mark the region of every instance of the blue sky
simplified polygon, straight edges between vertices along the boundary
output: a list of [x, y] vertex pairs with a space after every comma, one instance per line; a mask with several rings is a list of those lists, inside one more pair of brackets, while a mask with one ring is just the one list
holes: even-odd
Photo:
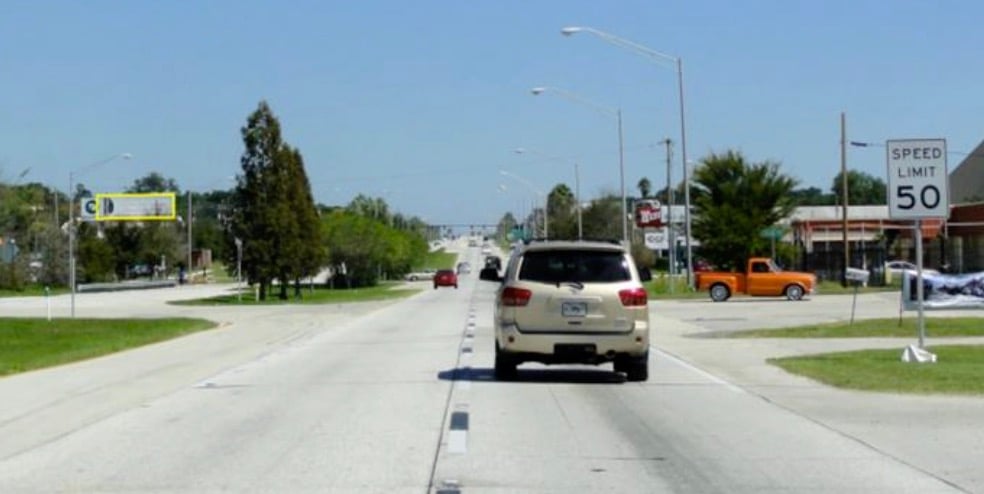
[[[681, 179], [676, 71], [589, 35], [561, 36], [562, 26], [590, 26], [683, 59], [689, 160], [736, 148], [752, 161], [774, 160], [802, 185], [828, 189], [840, 165], [839, 112], [847, 112], [848, 140], [879, 142], [892, 138], [945, 137], [951, 151], [971, 151], [984, 137], [981, 94], [984, 3], [969, 1], [629, 1], [219, 1], [199, 2], [6, 0], [0, 16], [0, 178], [8, 182], [30, 167], [25, 179], [67, 189], [69, 173], [118, 153], [131, 152], [134, 159], [92, 167], [77, 179], [98, 192], [117, 192], [153, 170], [195, 190], [223, 188], [239, 170], [240, 128], [261, 99], [267, 100], [282, 122], [285, 140], [302, 150], [316, 201], [344, 205], [358, 192], [383, 198], [398, 211], [437, 223], [495, 223], [505, 211], [525, 212], [534, 196], [523, 183], [499, 173], [504, 169], [545, 192], [561, 181], [574, 188], [573, 162], [580, 164], [582, 198], [618, 189], [616, 120], [551, 91], [534, 97], [528, 89], [543, 85], [564, 89], [594, 103], [623, 110], [626, 185], [632, 191], [644, 175], [661, 188], [666, 180], [664, 137], [675, 140], [674, 181]], [[884, 150], [877, 148], [851, 148], [848, 166], [885, 179]], [[962, 158], [955, 152], [948, 163], [952, 171]], [[540, 153], [515, 154], [519, 146]]]

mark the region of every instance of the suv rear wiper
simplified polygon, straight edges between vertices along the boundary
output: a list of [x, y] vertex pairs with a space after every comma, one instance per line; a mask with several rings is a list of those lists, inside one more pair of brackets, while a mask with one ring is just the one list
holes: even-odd
[[[584, 283], [579, 281], [566, 281], [568, 282], [563, 282], [567, 285], [575, 288], [579, 290], [583, 290], [584, 288]], [[557, 286], [559, 289], [560, 285], [560, 282], [558, 282]]]

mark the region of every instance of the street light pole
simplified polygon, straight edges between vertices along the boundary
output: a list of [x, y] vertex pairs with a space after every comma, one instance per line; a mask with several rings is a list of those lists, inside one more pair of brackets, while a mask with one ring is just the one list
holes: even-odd
[[578, 163], [575, 162], [574, 166], [575, 168], [575, 195], [577, 216], [578, 234], [578, 241], [583, 239], [582, 209], [580, 190], [579, 167]]
[[500, 174], [511, 178], [519, 182], [525, 186], [536, 195], [542, 196], [544, 199], [544, 220], [543, 224], [544, 240], [549, 239], [548, 228], [548, 217], [547, 210], [549, 203], [549, 195], [544, 193], [536, 188], [528, 181], [519, 176], [501, 169]]
[[185, 267], [185, 277], [190, 282], [193, 269], [193, 218], [194, 220], [192, 192], [190, 188], [187, 192], [187, 243], [187, 263]]
[[240, 238], [236, 237], [234, 241], [237, 251], [237, 302], [241, 304], [242, 296], [242, 252], [243, 242]]
[[687, 279], [688, 285], [692, 290], [694, 280], [693, 271], [691, 237], [690, 191], [687, 167], [687, 150], [684, 95], [682, 58], [669, 55], [657, 51], [637, 43], [590, 27], [569, 26], [561, 29], [562, 36], [571, 36], [580, 32], [586, 32], [596, 36], [609, 43], [642, 55], [650, 59], [674, 63], [677, 74], [680, 126], [681, 161], [683, 165], [683, 181], [685, 185], [685, 206], [684, 210], [687, 258]]
[[627, 201], [624, 174], [624, 147], [622, 117], [621, 109], [609, 107], [595, 103], [566, 90], [555, 87], [539, 86], [531, 89], [532, 95], [540, 95], [548, 90], [568, 99], [590, 107], [602, 113], [615, 118], [617, 125], [619, 178], [620, 180], [622, 227], [622, 239], [625, 246], [630, 245], [628, 234], [628, 222]]
[[112, 161], [118, 158], [127, 159], [131, 159], [132, 155], [128, 153], [121, 153], [78, 169], [69, 172], [69, 212], [68, 235], [68, 261], [70, 293], [70, 316], [74, 319], [76, 306], [75, 299], [77, 289], [76, 284], [76, 258], [75, 254], [76, 230], [74, 211], [76, 203], [73, 190], [74, 186], [74, 179], [77, 174], [81, 174], [95, 167]]

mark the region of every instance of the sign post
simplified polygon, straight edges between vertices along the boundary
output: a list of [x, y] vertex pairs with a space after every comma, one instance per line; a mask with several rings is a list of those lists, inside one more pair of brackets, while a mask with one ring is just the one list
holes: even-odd
[[[923, 306], [924, 298], [923, 273], [922, 220], [928, 218], [948, 218], [949, 210], [948, 177], [946, 143], [945, 139], [903, 139], [886, 141], [887, 163], [887, 193], [889, 209], [889, 218], [895, 220], [914, 220], [914, 240], [916, 249], [918, 322], [918, 349], [922, 351], [925, 341], [925, 324]], [[902, 358], [911, 353], [918, 354], [914, 349], [907, 349]]]

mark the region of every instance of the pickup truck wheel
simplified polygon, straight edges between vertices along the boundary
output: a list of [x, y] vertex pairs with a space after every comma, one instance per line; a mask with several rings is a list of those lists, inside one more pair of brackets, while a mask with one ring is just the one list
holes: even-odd
[[796, 284], [787, 286], [785, 290], [785, 294], [788, 300], [792, 301], [796, 301], [801, 300], [804, 294], [804, 291], [802, 287]]
[[409, 281], [417, 281], [417, 277], [415, 276], [410, 276], [409, 279]]
[[728, 287], [723, 284], [719, 283], [714, 285], [710, 289], [710, 295], [711, 299], [715, 302], [722, 302], [727, 300], [731, 296], [730, 291]]

